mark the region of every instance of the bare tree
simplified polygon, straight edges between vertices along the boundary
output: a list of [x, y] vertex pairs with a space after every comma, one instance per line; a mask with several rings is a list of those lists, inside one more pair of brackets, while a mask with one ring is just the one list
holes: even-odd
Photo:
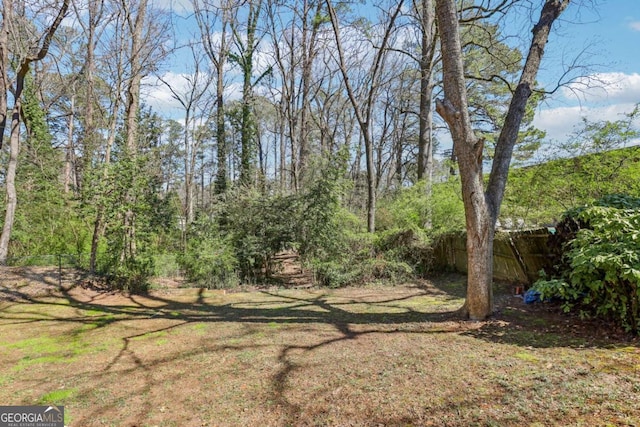
[[[116, 140], [118, 122], [123, 101], [122, 96], [126, 79], [125, 70], [128, 57], [125, 47], [124, 27], [126, 22], [121, 15], [117, 5], [110, 11], [110, 18], [101, 20], [97, 19], [101, 14], [88, 13], [90, 19], [85, 30], [90, 34], [96, 34], [96, 41], [87, 47], [86, 69], [88, 74], [93, 67], [95, 58], [94, 49], [100, 38], [92, 28], [95, 24], [114, 21], [114, 29], [112, 37], [107, 40], [102, 40], [109, 48], [110, 54], [106, 54], [102, 61], [108, 73], [103, 77], [108, 84], [109, 90], [108, 94], [109, 104], [105, 109], [108, 113], [108, 118], [105, 124], [106, 130], [105, 144], [103, 148], [104, 154], [102, 161], [103, 170], [102, 177], [103, 183], [109, 179], [109, 166], [111, 162], [111, 153]], [[90, 256], [90, 271], [94, 272], [96, 268], [98, 246], [105, 229], [104, 214], [106, 203], [99, 194], [98, 196]], [[95, 134], [93, 127], [87, 127], [93, 125], [93, 108], [87, 105], [85, 111], [85, 122], [89, 120], [84, 132], [91, 132], [85, 136], [91, 138], [84, 140], [84, 164], [92, 163], [94, 145], [91, 137]], [[87, 74], [87, 101], [93, 100], [94, 95], [93, 91], [95, 82], [92, 75]]]
[[419, 18], [419, 23], [421, 38], [419, 66], [420, 64], [420, 92], [419, 115], [419, 131], [417, 171], [418, 180], [425, 179], [430, 187], [433, 171], [433, 148], [432, 125], [432, 104], [433, 92], [435, 84], [433, 75], [435, 63], [436, 41], [436, 32], [433, 0], [422, 0], [418, 3], [414, 2], [414, 7]]
[[[230, 25], [233, 35], [233, 40], [236, 48], [235, 52], [229, 54], [230, 59], [237, 63], [242, 73], [242, 93], [240, 129], [241, 146], [240, 161], [240, 183], [244, 185], [252, 185], [256, 150], [256, 129], [255, 118], [252, 111], [253, 107], [254, 88], [264, 77], [270, 73], [269, 69], [265, 70], [260, 76], [254, 79], [253, 75], [255, 66], [254, 58], [263, 35], [259, 30], [258, 25], [262, 8], [262, 0], [248, 0], [245, 5], [248, 9], [246, 18], [243, 22], [239, 13], [240, 9], [235, 9], [236, 15]], [[244, 32], [240, 31], [244, 28]]]
[[213, 64], [216, 72], [216, 148], [217, 168], [215, 185], [217, 193], [224, 193], [227, 188], [227, 158], [228, 150], [226, 138], [225, 121], [224, 96], [225, 84], [224, 75], [229, 53], [229, 43], [228, 30], [235, 5], [233, 1], [227, 0], [221, 2], [208, 0], [193, 0], [194, 13], [200, 32], [205, 53]]
[[197, 136], [198, 128], [207, 127], [210, 93], [210, 89], [215, 76], [204, 68], [205, 56], [200, 53], [200, 45], [192, 44], [190, 47], [193, 59], [193, 68], [191, 73], [183, 75], [186, 86], [186, 90], [182, 92], [166, 80], [161, 79], [171, 92], [173, 98], [179, 102], [184, 112], [183, 130], [184, 170], [184, 190], [185, 194], [183, 208], [183, 214], [186, 224], [190, 224], [194, 217], [194, 180], [197, 156], [200, 151], [202, 139]]
[[444, 99], [437, 100], [436, 109], [448, 124], [454, 143], [454, 150], [459, 163], [466, 222], [468, 263], [467, 297], [462, 313], [472, 319], [483, 319], [493, 313], [493, 300], [492, 287], [494, 230], [504, 192], [513, 151], [528, 100], [533, 92], [535, 81], [553, 23], [568, 6], [571, 0], [545, 0], [538, 22], [533, 28], [533, 36], [517, 87], [513, 93], [504, 124], [499, 136], [486, 190], [482, 170], [484, 141], [476, 136], [470, 118], [462, 51], [458, 27], [458, 16], [455, 0], [436, 0], [436, 12], [443, 53], [443, 65]]
[[373, 136], [372, 122], [375, 97], [379, 88], [378, 77], [382, 70], [387, 46], [397, 18], [402, 10], [404, 4], [403, 0], [399, 0], [391, 9], [387, 20], [384, 24], [384, 28], [381, 39], [375, 49], [375, 55], [368, 76], [368, 89], [363, 90], [365, 94], [360, 100], [351, 82], [340, 35], [339, 23], [335, 8], [330, 0], [326, 1], [336, 43], [336, 53], [340, 71], [343, 77], [346, 90], [360, 128], [362, 139], [364, 143], [367, 175], [367, 228], [372, 234], [375, 230], [376, 194], [377, 186]]
[[2, 93], [0, 103], [0, 107], [4, 106], [3, 112], [5, 116], [0, 118], [0, 138], [4, 137], [6, 122], [7, 93], [10, 89], [13, 93], [14, 103], [12, 111], [12, 116], [10, 136], [10, 153], [5, 180], [7, 199], [3, 228], [0, 237], [0, 264], [6, 264], [10, 239], [14, 223], [17, 200], [15, 182], [20, 144], [21, 100], [25, 78], [29, 72], [32, 63], [42, 60], [47, 54], [54, 35], [61, 23], [68, 9], [70, 0], [63, 0], [53, 20], [39, 37], [32, 38], [25, 52], [17, 56], [13, 62], [17, 65], [13, 89], [7, 79], [9, 66], [13, 65], [9, 61], [8, 35], [18, 36], [13, 26], [17, 20], [14, 14], [11, 0], [4, 0], [2, 14], [2, 35], [0, 39], [0, 55], [3, 61], [0, 65], [2, 69], [1, 74], [4, 85], [1, 89]]
[[[98, 76], [96, 74], [97, 63], [96, 56], [96, 45], [100, 37], [101, 29], [105, 28], [111, 20], [111, 17], [105, 17], [105, 9], [104, 0], [89, 0], [87, 4], [86, 14], [76, 6], [76, 16], [86, 38], [86, 47], [85, 58], [81, 72], [83, 76], [84, 90], [85, 94], [84, 98], [84, 109], [82, 118], [83, 124], [83, 129], [82, 142], [84, 154], [84, 165], [83, 170], [87, 172], [98, 144], [99, 136], [99, 129], [97, 121], [96, 106], [97, 102], [96, 85], [96, 80]], [[73, 157], [73, 150], [69, 150], [69, 157]], [[82, 18], [86, 15], [86, 20]], [[74, 142], [70, 140], [70, 145]]]
[[[313, 119], [312, 105], [314, 97], [314, 86], [318, 86], [314, 81], [313, 66], [318, 55], [321, 31], [321, 25], [326, 22], [322, 18], [322, 9], [324, 2], [320, 0], [301, 0], [282, 5], [279, 1], [267, 1], [267, 14], [277, 70], [279, 74], [280, 94], [280, 114], [282, 119], [281, 140], [288, 138], [291, 152], [290, 174], [293, 188], [297, 190], [305, 180], [304, 176], [313, 150], [311, 138]], [[284, 21], [284, 17], [288, 17], [289, 21]], [[282, 7], [287, 8], [283, 14]], [[284, 160], [284, 152], [280, 156]]]

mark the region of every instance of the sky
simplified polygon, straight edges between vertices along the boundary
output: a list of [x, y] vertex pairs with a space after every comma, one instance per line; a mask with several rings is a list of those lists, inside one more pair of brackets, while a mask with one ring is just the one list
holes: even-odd
[[571, 5], [550, 38], [543, 69], [539, 72], [539, 79], [546, 88], [554, 88], [563, 71], [564, 65], [581, 53], [581, 63], [586, 67], [576, 73], [577, 79], [553, 93], [539, 107], [533, 124], [546, 131], [548, 140], [562, 141], [574, 131], [584, 117], [592, 121], [608, 120], [613, 121], [623, 118], [622, 114], [632, 111], [636, 103], [640, 103], [640, 0], [609, 0], [597, 2], [596, 8], [575, 7]]
[[[568, 8], [554, 25], [539, 74], [538, 79], [545, 89], [551, 92], [538, 107], [533, 125], [546, 132], [548, 143], [564, 142], [576, 131], [583, 118], [593, 121], [622, 119], [624, 113], [629, 113], [640, 100], [640, 0], [573, 0]], [[180, 110], [167, 90], [156, 86], [147, 102], [162, 113], [173, 117]], [[520, 16], [504, 22], [513, 35], [531, 31], [532, 21], [538, 17]], [[170, 64], [164, 78], [178, 86], [184, 82], [180, 74], [187, 70], [179, 69], [180, 64]], [[175, 11], [185, 13], [181, 4], [188, 4], [188, 0], [158, 0], [172, 3]], [[574, 69], [565, 74], [570, 67]]]

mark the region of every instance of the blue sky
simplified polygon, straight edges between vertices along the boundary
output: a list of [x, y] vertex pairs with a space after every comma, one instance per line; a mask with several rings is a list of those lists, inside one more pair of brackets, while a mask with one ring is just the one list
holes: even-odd
[[572, 132], [582, 116], [592, 120], [619, 120], [622, 113], [631, 111], [636, 103], [640, 102], [640, 0], [600, 0], [595, 6], [581, 7], [575, 1], [568, 9], [550, 39], [545, 64], [539, 75], [539, 79], [547, 87], [553, 87], [558, 77], [562, 74], [563, 66], [583, 51], [580, 63], [586, 67], [576, 74], [584, 76], [557, 91], [540, 106], [534, 123], [540, 128], [546, 130], [549, 138], [553, 140], [562, 140]]
[[[574, 0], [554, 26], [539, 75], [539, 80], [548, 91], [555, 88], [569, 64], [577, 60], [578, 68], [567, 76], [572, 79], [570, 83], [559, 88], [538, 107], [534, 125], [547, 132], [547, 140], [552, 143], [566, 140], [581, 122], [582, 116], [592, 120], [616, 120], [621, 118], [623, 113], [631, 111], [636, 103], [640, 103], [640, 0]], [[179, 112], [168, 92], [157, 86], [153, 91], [155, 98], [147, 101], [161, 112], [173, 116]], [[532, 24], [530, 19], [538, 19], [535, 14], [531, 17], [523, 15], [507, 22], [512, 28], [507, 30], [515, 34], [530, 34]], [[165, 74], [165, 78], [180, 87], [181, 73], [190, 72], [173, 64]], [[185, 10], [180, 4], [190, 4], [187, 0], [158, 0], [162, 3], [171, 1], [178, 13]], [[527, 4], [538, 4], [542, 0], [533, 0]], [[524, 40], [521, 48], [528, 48]]]

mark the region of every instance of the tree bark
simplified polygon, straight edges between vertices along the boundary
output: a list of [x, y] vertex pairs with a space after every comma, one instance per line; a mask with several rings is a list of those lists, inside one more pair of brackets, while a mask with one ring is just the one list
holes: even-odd
[[[127, 1], [123, 0], [123, 8], [126, 12], [126, 18], [128, 22], [130, 41], [130, 56], [131, 74], [126, 91], [125, 115], [126, 145], [127, 155], [131, 161], [131, 167], [135, 168], [132, 174], [132, 181], [135, 180], [137, 158], [138, 116], [140, 101], [140, 92], [143, 75], [143, 61], [141, 57], [143, 44], [143, 31], [147, 23], [146, 17], [147, 11], [147, 0], [140, 0], [137, 6], [137, 13], [133, 14]], [[124, 215], [124, 220], [123, 224], [125, 232], [123, 236], [124, 241], [122, 249], [121, 260], [135, 258], [137, 252], [136, 241], [135, 213], [133, 207], [136, 202], [136, 191], [132, 182], [125, 196], [125, 202], [128, 207]]]
[[327, 7], [336, 43], [340, 71], [343, 77], [346, 90], [360, 128], [365, 148], [365, 158], [367, 171], [367, 229], [369, 233], [375, 232], [375, 222], [377, 187], [373, 148], [373, 138], [371, 131], [372, 112], [379, 74], [386, 51], [387, 44], [396, 20], [403, 8], [403, 0], [399, 0], [394, 10], [390, 11], [391, 15], [386, 25], [383, 38], [377, 50], [371, 70], [370, 80], [371, 86], [366, 92], [367, 94], [364, 100], [364, 108], [357, 98], [350, 80], [340, 37], [339, 25], [337, 16], [331, 0], [326, 0]]
[[8, 78], [8, 67], [10, 67], [9, 58], [9, 48], [8, 44], [12, 13], [12, 6], [13, 4], [11, 0], [3, 0], [2, 25], [0, 29], [0, 115], [0, 150], [2, 147], [6, 128], [8, 107], [8, 96], [10, 84]]
[[[70, 0], [64, 0], [56, 17], [47, 30], [42, 39], [42, 46], [36, 46], [36, 53], [26, 56], [19, 65], [17, 73], [14, 94], [14, 105], [12, 116], [10, 143], [10, 156], [5, 179], [7, 199], [3, 229], [0, 238], [0, 264], [5, 265], [7, 260], [10, 240], [13, 228], [17, 203], [17, 196], [15, 182], [19, 152], [20, 136], [21, 101], [25, 78], [30, 70], [31, 63], [42, 60], [47, 54], [54, 35], [67, 12]], [[3, 30], [12, 19], [12, 10], [10, 6], [3, 10]], [[3, 70], [0, 74], [5, 73], [9, 63], [2, 63]], [[7, 86], [3, 87], [5, 100]], [[0, 137], [3, 138], [4, 127], [1, 132]], [[4, 2], [3, 6], [8, 6], [8, 2]], [[3, 41], [0, 37], [0, 46]], [[4, 51], [0, 55], [5, 55]]]
[[472, 128], [469, 114], [455, 0], [436, 0], [436, 11], [443, 53], [443, 78], [445, 99], [436, 101], [436, 110], [448, 124], [454, 144], [454, 153], [457, 157], [460, 170], [467, 234], [468, 271], [467, 298], [462, 313], [472, 319], [480, 321], [493, 313], [492, 283], [493, 279], [493, 249], [495, 225], [504, 193], [510, 162], [527, 101], [530, 96], [551, 27], [554, 21], [569, 4], [569, 0], [547, 0], [542, 8], [540, 20], [535, 26], [528, 56], [518, 85], [507, 113], [507, 119], [499, 137], [488, 185], [485, 192], [482, 171], [484, 141], [475, 135]]
[[419, 124], [418, 169], [417, 174], [418, 180], [423, 180], [427, 181], [427, 188], [430, 189], [433, 170], [432, 114], [432, 100], [434, 84], [433, 79], [433, 63], [435, 52], [435, 18], [432, 0], [422, 0], [419, 14], [422, 34], [421, 43], [420, 72], [421, 76], [420, 81]]
[[2, 232], [0, 236], [0, 264], [5, 265], [7, 260], [8, 255], [9, 243], [13, 227], [15, 217], [15, 213], [18, 201], [15, 183], [17, 168], [20, 145], [20, 120], [21, 100], [18, 96], [13, 107], [10, 137], [10, 154], [7, 168], [5, 181], [6, 191], [6, 204], [5, 215]]

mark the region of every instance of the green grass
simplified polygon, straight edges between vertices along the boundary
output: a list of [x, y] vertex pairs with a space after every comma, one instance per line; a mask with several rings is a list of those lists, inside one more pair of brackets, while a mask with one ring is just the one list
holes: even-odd
[[462, 280], [456, 279], [396, 287], [373, 286], [335, 290], [288, 290], [228, 293], [187, 289], [145, 296], [99, 295], [88, 291], [61, 299], [44, 298], [32, 303], [0, 304], [0, 401], [9, 405], [62, 403], [70, 426], [228, 426], [243, 425], [278, 426], [346, 425], [427, 426], [640, 425], [640, 350], [636, 341], [616, 336], [598, 325], [560, 316], [551, 310], [526, 307], [517, 299], [508, 300], [494, 320], [486, 322], [461, 322], [453, 312], [461, 305]]
[[74, 389], [59, 389], [47, 393], [43, 395], [38, 399], [37, 403], [41, 405], [61, 405], [70, 400], [78, 391]]

